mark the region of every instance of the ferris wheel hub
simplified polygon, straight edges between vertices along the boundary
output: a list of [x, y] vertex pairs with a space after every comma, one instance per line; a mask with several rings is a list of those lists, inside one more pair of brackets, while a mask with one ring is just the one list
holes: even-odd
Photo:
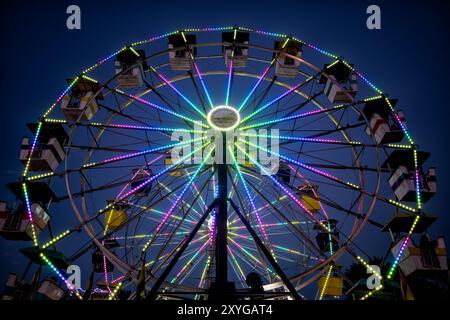
[[207, 115], [207, 119], [208, 123], [213, 129], [221, 131], [229, 131], [235, 129], [239, 125], [241, 117], [239, 111], [231, 106], [221, 105], [222, 106], [217, 106], [210, 110]]

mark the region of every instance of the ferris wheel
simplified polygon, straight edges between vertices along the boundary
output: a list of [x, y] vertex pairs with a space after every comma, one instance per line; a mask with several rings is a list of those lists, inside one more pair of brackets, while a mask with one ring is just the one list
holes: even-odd
[[[417, 271], [434, 269], [441, 275], [447, 271], [444, 241], [440, 238], [434, 243], [426, 234], [418, 245], [413, 240], [414, 234], [424, 234], [436, 217], [426, 213], [424, 205], [436, 192], [436, 169], [423, 166], [430, 154], [419, 150], [408, 130], [399, 102], [379, 89], [359, 72], [350, 62], [293, 36], [234, 26], [228, 27], [180, 30], [127, 45], [66, 81], [68, 86], [36, 123], [27, 124], [34, 137], [23, 139], [19, 154], [25, 168], [19, 180], [8, 185], [16, 201], [0, 203], [0, 233], [5, 239], [24, 242], [21, 252], [30, 261], [23, 275], [10, 274], [4, 295], [8, 299], [224, 299], [364, 299], [398, 294], [389, 283], [396, 281], [411, 291], [411, 278]], [[351, 264], [358, 264], [378, 279], [376, 287], [368, 288], [344, 270]], [[68, 265], [80, 267], [83, 282], [80, 287], [68, 280]], [[426, 245], [430, 248], [431, 265], [418, 262]], [[381, 254], [379, 270], [370, 259]]]

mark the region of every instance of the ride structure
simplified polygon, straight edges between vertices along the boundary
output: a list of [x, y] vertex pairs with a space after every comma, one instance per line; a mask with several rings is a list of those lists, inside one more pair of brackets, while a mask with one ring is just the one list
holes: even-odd
[[[69, 80], [69, 86], [36, 123], [28, 124], [35, 137], [23, 139], [19, 156], [25, 167], [18, 180], [7, 184], [14, 198], [9, 202], [0, 202], [0, 235], [7, 241], [21, 241], [28, 244], [19, 252], [29, 261], [22, 275], [10, 274], [2, 299], [109, 299], [208, 299], [212, 300], [267, 299], [416, 299], [448, 297], [448, 268], [444, 238], [432, 239], [427, 229], [438, 218], [425, 211], [425, 205], [436, 193], [436, 169], [423, 167], [431, 154], [420, 150], [408, 130], [403, 112], [397, 108], [398, 100], [390, 98], [344, 59], [292, 36], [233, 26], [229, 27], [180, 30], [126, 45]], [[68, 281], [67, 267], [76, 264], [82, 271], [82, 285]], [[379, 280], [375, 289], [364, 286], [369, 272]], [[374, 255], [382, 255], [379, 274], [369, 262]], [[229, 132], [240, 132], [230, 141]]]

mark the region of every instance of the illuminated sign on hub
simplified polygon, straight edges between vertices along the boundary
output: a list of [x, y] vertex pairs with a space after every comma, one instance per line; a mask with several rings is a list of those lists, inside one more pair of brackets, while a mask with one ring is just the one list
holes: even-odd
[[213, 129], [221, 131], [227, 131], [235, 129], [239, 125], [240, 119], [240, 115], [238, 111], [232, 107], [228, 106], [217, 106], [210, 111], [207, 116], [208, 123]]

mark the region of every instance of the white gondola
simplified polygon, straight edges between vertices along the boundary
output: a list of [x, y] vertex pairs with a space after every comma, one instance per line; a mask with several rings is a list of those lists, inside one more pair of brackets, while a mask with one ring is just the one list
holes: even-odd
[[132, 48], [128, 48], [117, 55], [115, 62], [115, 69], [116, 79], [118, 82], [120, 87], [125, 88], [137, 88], [142, 87], [145, 76], [145, 71], [148, 67], [145, 61], [145, 52], [142, 50], [135, 50]]
[[[140, 168], [141, 169], [133, 169], [132, 173], [132, 177], [130, 185], [131, 189], [133, 190], [137, 188], [143, 183], [150, 179], [152, 175], [152, 170], [148, 169], [144, 169]], [[133, 194], [138, 197], [143, 197], [147, 196], [151, 189], [152, 184], [151, 183], [147, 183], [146, 185], [142, 187]]]
[[[374, 113], [370, 119], [369, 125], [366, 129], [366, 133], [369, 135], [373, 134], [375, 139], [378, 144], [400, 142], [404, 136], [404, 132], [402, 126], [406, 129], [406, 123], [405, 118], [402, 111], [393, 112], [394, 117], [382, 117], [379, 113]], [[399, 123], [400, 120], [401, 126]]]
[[38, 290], [36, 299], [41, 300], [61, 300], [64, 296], [65, 291], [63, 287], [54, 280], [52, 279], [45, 279], [42, 283]]
[[[396, 170], [393, 175], [389, 179], [389, 183], [393, 190], [398, 200], [403, 201], [416, 201], [416, 187], [415, 170], [409, 170], [406, 166], [400, 165]], [[422, 169], [420, 170], [419, 175], [419, 187], [422, 197], [422, 201], [425, 202], [432, 196], [436, 193], [436, 173], [435, 168], [429, 168], [427, 173], [424, 173]]]
[[188, 71], [192, 69], [193, 63], [191, 56], [191, 52], [194, 58], [197, 52], [195, 47], [189, 50], [187, 46], [196, 45], [196, 36], [194, 35], [185, 34], [184, 37], [180, 34], [176, 34], [169, 36], [169, 42], [168, 46], [169, 50], [169, 62], [172, 70], [177, 71]]
[[[65, 118], [69, 121], [89, 121], [95, 116], [99, 109], [97, 100], [103, 99], [103, 95], [99, 92], [100, 88], [98, 83], [92, 80], [81, 77], [77, 80], [68, 93], [64, 95], [61, 101], [61, 108]], [[68, 80], [69, 83], [72, 83], [72, 80]]]
[[[349, 69], [343, 62], [338, 62], [329, 66], [325, 66], [325, 72], [328, 76], [326, 78], [326, 82], [324, 92], [330, 102], [335, 103], [351, 103], [356, 95], [358, 91], [357, 74]], [[323, 78], [322, 80], [324, 83], [325, 81]]]
[[[366, 128], [366, 133], [373, 136], [378, 144], [395, 143], [401, 142], [404, 136], [404, 129], [406, 129], [406, 121], [402, 111], [393, 111], [393, 109], [397, 103], [398, 99], [390, 99], [383, 97], [376, 99], [371, 99], [366, 102], [363, 108], [363, 112], [368, 124]], [[360, 120], [365, 119], [361, 115]]]
[[391, 249], [391, 252], [395, 258], [401, 249], [406, 243], [403, 253], [400, 258], [399, 266], [404, 276], [408, 276], [418, 271], [442, 271], [446, 272], [448, 270], [448, 266], [445, 241], [443, 237], [438, 237], [435, 241], [431, 241], [428, 236], [423, 235], [418, 247], [411, 238], [406, 242], [406, 236], [402, 237]]
[[[39, 142], [35, 145], [28, 169], [31, 171], [50, 171], [54, 172], [65, 156], [65, 153], [60, 143], [57, 138], [53, 137], [46, 142]], [[25, 164], [27, 163], [29, 158], [31, 149], [32, 147], [32, 143], [28, 137], [24, 137], [22, 141], [20, 155], [20, 160]]]
[[285, 46], [285, 48], [283, 48], [285, 41], [275, 41], [274, 49], [284, 51], [276, 54], [275, 55], [277, 59], [275, 67], [275, 73], [277, 77], [295, 77], [299, 74], [300, 61], [292, 58], [286, 55], [287, 54], [300, 58], [301, 58], [302, 54], [302, 49], [301, 51], [302, 43], [295, 41], [289, 41]]
[[[14, 213], [7, 207], [5, 202], [0, 202], [0, 235], [7, 240], [33, 240], [33, 232], [36, 236], [45, 229], [50, 219], [49, 214], [37, 203], [31, 203], [31, 210], [33, 222], [30, 221], [29, 214], [22, 204]], [[34, 228], [32, 227], [34, 223]]]
[[24, 294], [25, 282], [19, 278], [17, 276], [15, 273], [10, 273], [3, 291], [2, 300], [19, 300], [22, 298]]
[[425, 203], [436, 193], [436, 172], [435, 168], [430, 167], [426, 173], [423, 165], [431, 153], [420, 151], [416, 151], [416, 153], [410, 149], [394, 149], [381, 167], [388, 168], [393, 172], [388, 181], [399, 201], [417, 201], [416, 180], [416, 164], [418, 168], [419, 188], [421, 195], [421, 201]]
[[93, 98], [94, 93], [88, 91], [86, 94], [79, 96], [72, 93], [67, 93], [62, 99], [61, 106], [65, 119], [71, 121], [76, 121], [79, 119], [83, 121], [91, 120], [98, 111], [98, 107], [96, 99]]
[[247, 62], [248, 58], [248, 53], [249, 33], [243, 32], [234, 31], [232, 32], [226, 32], [222, 33], [223, 51], [226, 66], [229, 67], [232, 60], [233, 62], [233, 68], [242, 68], [246, 67]]
[[[355, 73], [352, 73], [350, 77], [347, 81], [340, 82], [332, 75], [330, 75], [325, 86], [324, 91], [329, 101], [333, 103], [351, 103], [353, 98], [355, 97], [358, 91], [357, 76]], [[331, 80], [337, 81], [339, 85], [338, 85]]]

